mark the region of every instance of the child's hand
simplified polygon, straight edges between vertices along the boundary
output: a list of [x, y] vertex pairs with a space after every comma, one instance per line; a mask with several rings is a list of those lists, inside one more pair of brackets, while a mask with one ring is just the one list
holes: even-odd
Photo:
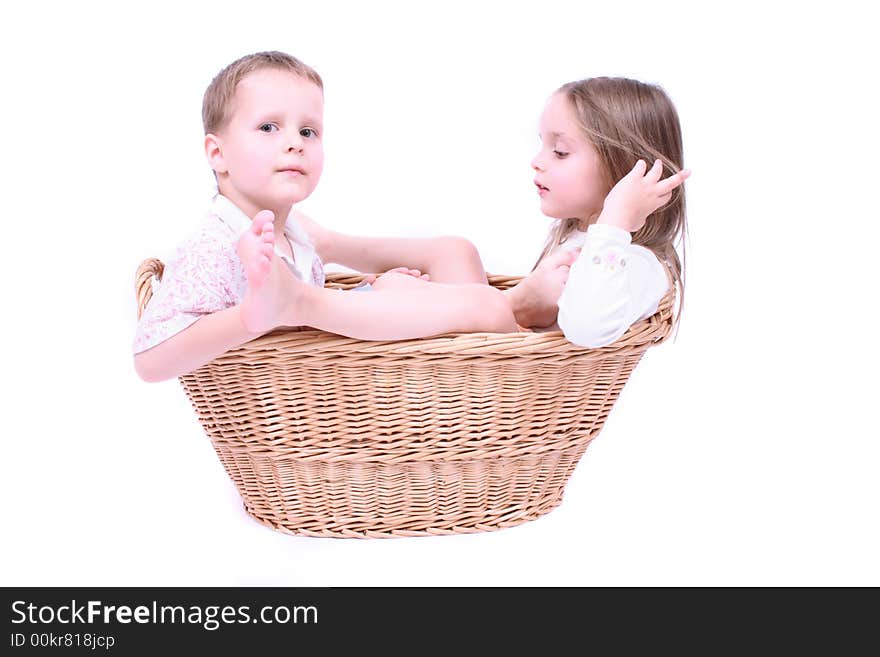
[[396, 278], [394, 277], [387, 277], [386, 274], [396, 274], [408, 276], [426, 281], [430, 281], [430, 275], [426, 273], [422, 274], [418, 269], [411, 269], [404, 267], [398, 267], [378, 276], [374, 274], [367, 274], [363, 276], [361, 284], [363, 285], [367, 284], [374, 285], [379, 279], [383, 280], [383, 287], [387, 282], [388, 278]]
[[667, 203], [671, 197], [672, 191], [691, 175], [690, 169], [685, 169], [663, 180], [659, 180], [663, 170], [662, 161], [657, 159], [651, 169], [646, 172], [647, 165], [644, 160], [638, 160], [634, 168], [615, 185], [606, 197], [603, 208], [597, 222], [618, 226], [632, 233], [638, 231], [644, 224], [649, 215]]
[[422, 274], [419, 269], [411, 269], [404, 267], [397, 267], [399, 268], [392, 269], [385, 273], [398, 273], [411, 276], [427, 281], [431, 280], [430, 279], [430, 275], [426, 273]]
[[383, 290], [406, 290], [418, 288], [424, 289], [428, 282], [428, 274], [422, 274], [417, 270], [412, 270], [402, 267], [387, 271], [372, 282], [373, 289], [378, 291]]

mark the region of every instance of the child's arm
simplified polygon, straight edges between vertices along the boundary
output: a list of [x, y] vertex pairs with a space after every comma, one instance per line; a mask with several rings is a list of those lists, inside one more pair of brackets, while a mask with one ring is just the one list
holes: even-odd
[[630, 232], [609, 224], [595, 224], [590, 226], [580, 255], [570, 270], [568, 280], [558, 300], [558, 326], [572, 343], [586, 347], [600, 347], [613, 343], [635, 322], [656, 312], [659, 303], [668, 288], [668, 281], [663, 267], [653, 253], [642, 247], [632, 245]]
[[429, 274], [432, 281], [439, 283], [487, 283], [487, 278], [477, 249], [466, 238], [450, 236], [431, 238], [389, 238], [356, 236], [332, 231], [323, 227], [302, 213], [297, 213], [296, 217], [308, 234], [316, 251], [323, 262], [339, 264], [362, 272], [381, 273], [402, 266]]
[[672, 190], [687, 178], [691, 172], [686, 170], [661, 181], [662, 168], [659, 161], [645, 174], [646, 164], [640, 160], [631, 172], [620, 181], [609, 193], [597, 222], [589, 227], [581, 253], [570, 270], [568, 280], [558, 302], [558, 323], [567, 338], [574, 343], [586, 347], [600, 347], [614, 342], [635, 322], [654, 313], [668, 288], [668, 281], [665, 270], [653, 253], [643, 247], [631, 245], [631, 233], [639, 229], [651, 213], [667, 201]]
[[235, 249], [223, 231], [218, 235], [212, 224], [203, 227], [180, 244], [164, 269], [160, 284], [156, 287], [138, 322], [134, 343], [134, 367], [139, 376], [149, 382], [161, 381], [189, 373], [229, 350], [261, 335], [247, 329], [242, 320], [238, 306], [241, 268]]
[[136, 371], [145, 382], [156, 382], [177, 377], [195, 370], [227, 351], [255, 338], [261, 334], [248, 331], [242, 323], [239, 306], [236, 306], [205, 315], [187, 328], [151, 348], [136, 354], [133, 359]]

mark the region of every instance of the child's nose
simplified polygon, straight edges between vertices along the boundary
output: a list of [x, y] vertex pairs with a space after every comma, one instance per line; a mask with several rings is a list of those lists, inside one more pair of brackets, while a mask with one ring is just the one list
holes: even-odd
[[304, 145], [304, 138], [297, 132], [289, 137], [287, 142], [288, 144], [287, 148], [287, 152], [296, 151], [302, 152]]
[[531, 163], [531, 167], [536, 171], [543, 171], [543, 164], [540, 155], [536, 155], [533, 159]]

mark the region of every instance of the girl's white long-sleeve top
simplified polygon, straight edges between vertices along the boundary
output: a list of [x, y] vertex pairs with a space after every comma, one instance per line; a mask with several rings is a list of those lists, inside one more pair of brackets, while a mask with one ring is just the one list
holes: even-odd
[[599, 347], [607, 345], [620, 338], [633, 323], [653, 315], [670, 285], [664, 266], [649, 249], [631, 243], [631, 234], [624, 229], [606, 224], [591, 224], [586, 232], [576, 231], [559, 248], [567, 250], [581, 248], [581, 253], [571, 267], [568, 280], [558, 301], [558, 325], [568, 340], [582, 347]]

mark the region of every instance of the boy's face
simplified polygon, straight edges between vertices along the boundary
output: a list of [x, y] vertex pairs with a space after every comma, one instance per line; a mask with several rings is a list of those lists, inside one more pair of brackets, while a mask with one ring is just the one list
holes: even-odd
[[239, 206], [251, 219], [259, 210], [272, 210], [283, 222], [291, 206], [309, 196], [317, 184], [323, 168], [323, 92], [317, 85], [288, 71], [264, 69], [249, 74], [238, 83], [233, 99], [230, 118], [226, 126], [215, 135], [206, 135], [206, 148], [210, 164], [217, 174], [219, 191]]
[[592, 143], [583, 135], [570, 102], [563, 93], [556, 93], [549, 100], [540, 119], [541, 149], [531, 163], [536, 173], [535, 180], [541, 200], [541, 210], [547, 216], [555, 218], [577, 218], [585, 221], [594, 219], [601, 211], [605, 197], [610, 190], [602, 174], [603, 168], [599, 155]]

